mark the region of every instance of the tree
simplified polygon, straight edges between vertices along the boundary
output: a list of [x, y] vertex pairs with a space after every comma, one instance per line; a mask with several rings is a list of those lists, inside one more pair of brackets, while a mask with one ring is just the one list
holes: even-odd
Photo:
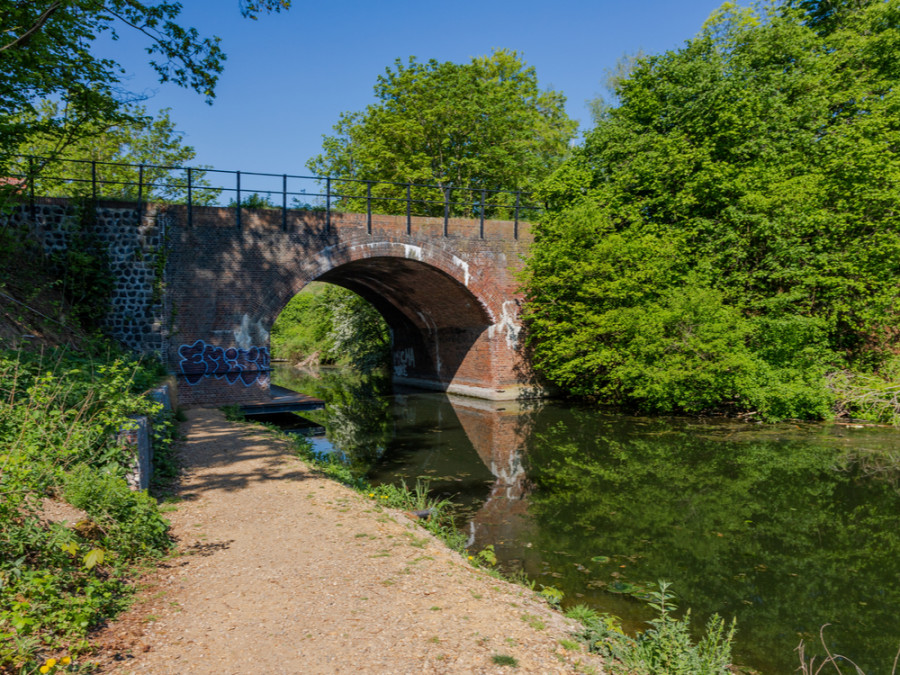
[[[149, 115], [143, 106], [128, 105], [122, 110], [132, 122], [112, 123], [100, 120], [85, 123], [72, 140], [35, 131], [17, 150], [18, 158], [9, 164], [12, 174], [27, 176], [31, 172], [36, 173], [35, 192], [43, 196], [74, 196], [91, 194], [95, 177], [99, 196], [116, 199], [137, 200], [141, 183], [141, 198], [147, 201], [186, 201], [186, 177], [182, 171], [170, 168], [184, 166], [196, 157], [194, 147], [183, 143], [182, 134], [176, 131], [168, 109], [161, 110], [154, 116]], [[197, 204], [213, 203], [219, 191], [211, 189], [202, 167], [192, 173], [193, 202]], [[46, 101], [38, 106], [36, 114], [27, 117], [26, 122], [40, 130], [44, 119], [65, 117], [58, 104]], [[49, 170], [43, 172], [43, 166], [49, 162], [54, 163]]]
[[[343, 113], [334, 128], [336, 135], [324, 136], [323, 153], [308, 161], [308, 168], [320, 175], [344, 179], [333, 188], [340, 193], [357, 196], [366, 194], [366, 180], [437, 185], [437, 190], [414, 189], [412, 198], [433, 202], [425, 212], [443, 212], [443, 199], [479, 201], [481, 190], [528, 190], [554, 169], [566, 154], [577, 125], [565, 115], [563, 94], [553, 90], [540, 90], [534, 68], [526, 66], [516, 52], [501, 50], [464, 64], [431, 60], [424, 64], [411, 57], [406, 65], [399, 59], [378, 78], [375, 87], [376, 102], [360, 112]], [[381, 199], [378, 207], [390, 212], [405, 212], [405, 186], [380, 184], [371, 186], [373, 196]], [[496, 203], [499, 197], [488, 195], [488, 200]]]
[[900, 67], [893, 55], [900, 46], [900, 1], [888, 0], [843, 13], [831, 32], [824, 32], [801, 11], [784, 4], [762, 14], [726, 4], [683, 49], [641, 59], [616, 89], [621, 105], [607, 111], [573, 156], [542, 187], [539, 194], [556, 210], [538, 226], [530, 267], [528, 315], [536, 364], [553, 380], [577, 393], [657, 411], [695, 411], [719, 407], [757, 411], [774, 417], [827, 415], [829, 395], [823, 376], [828, 369], [877, 367], [899, 349], [900, 216], [896, 208], [900, 177]]
[[[225, 58], [216, 37], [202, 38], [196, 29], [183, 27], [177, 21], [182, 5], [177, 2], [148, 3], [137, 0], [0, 0], [0, 74], [0, 170], [5, 169], [6, 156], [13, 153], [34, 131], [45, 137], [74, 140], [81, 130], [102, 121], [113, 124], [135, 123], [133, 110], [124, 105], [134, 99], [120, 90], [122, 68], [113, 60], [94, 56], [90, 47], [100, 35], [107, 34], [118, 40], [121, 29], [138, 31], [147, 39], [150, 62], [162, 82], [171, 82], [198, 92], [211, 102], [215, 95], [215, 86]], [[290, 5], [288, 1], [264, 0], [260, 2], [242, 2], [241, 9], [245, 16], [255, 18], [260, 12], [277, 11]], [[38, 115], [41, 102], [50, 100], [59, 104], [58, 109], [65, 117]]]

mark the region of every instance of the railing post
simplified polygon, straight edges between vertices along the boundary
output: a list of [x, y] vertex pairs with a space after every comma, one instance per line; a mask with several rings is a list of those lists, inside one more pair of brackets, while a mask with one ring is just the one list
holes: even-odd
[[484, 240], [484, 232], [485, 210], [485, 200], [486, 192], [484, 188], [481, 191], [480, 220], [480, 238]]
[[139, 167], [138, 178], [138, 209], [141, 210], [143, 203], [143, 191], [144, 169], [144, 164], [140, 163], [138, 169]]
[[192, 168], [188, 166], [187, 171], [187, 191], [188, 223], [188, 227], [192, 227]]
[[406, 202], [407, 232], [407, 236], [411, 235], [411, 184], [407, 183], [406, 188]]
[[91, 161], [91, 171], [92, 179], [91, 177], [92, 187], [92, 198], [95, 203], [97, 200], [97, 188], [96, 165], [96, 161]]
[[371, 195], [371, 181], [367, 181], [367, 234], [372, 235], [372, 218]]
[[331, 193], [331, 177], [326, 177], [326, 234], [330, 234], [331, 222], [331, 213], [330, 209]]
[[444, 188], [444, 217], [443, 236], [448, 237], [449, 206], [450, 188]]
[[242, 227], [241, 218], [241, 172], [237, 170], [236, 175], [236, 220], [237, 228], [239, 231]]
[[28, 156], [28, 173], [29, 199], [32, 224], [36, 222], [35, 186], [34, 185], [35, 179], [34, 156]]
[[520, 199], [520, 191], [517, 191], [516, 194], [515, 216], [514, 223], [514, 239], [518, 240], [518, 223], [519, 219]]
[[282, 189], [283, 187], [282, 212], [282, 230], [286, 232], [287, 230], [287, 220], [286, 216], [287, 210], [287, 174], [283, 174], [283, 182]]

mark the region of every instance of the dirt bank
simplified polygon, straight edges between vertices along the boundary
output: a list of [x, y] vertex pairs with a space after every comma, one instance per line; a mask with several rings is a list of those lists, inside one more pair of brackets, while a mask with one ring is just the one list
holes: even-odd
[[[185, 472], [175, 494], [182, 499], [170, 517], [181, 553], [148, 576], [135, 607], [98, 637], [102, 650], [102, 673], [195, 673], [542, 673], [603, 672], [597, 658], [561, 647], [559, 640], [568, 638], [576, 626], [540, 602], [525, 588], [497, 580], [474, 568], [399, 512], [384, 510], [371, 500], [314, 473], [287, 452], [286, 444], [256, 428], [229, 423], [215, 410], [192, 410], [181, 430], [186, 437], [181, 449]], [[493, 659], [496, 655], [515, 658], [519, 667], [496, 665]]]

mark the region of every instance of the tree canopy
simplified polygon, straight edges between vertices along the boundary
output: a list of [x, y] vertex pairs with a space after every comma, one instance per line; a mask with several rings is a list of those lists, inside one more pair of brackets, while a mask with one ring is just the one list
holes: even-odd
[[[0, 170], [6, 156], [13, 152], [33, 133], [65, 139], [77, 138], [81, 129], [104, 121], [119, 124], [137, 121], [127, 103], [134, 103], [136, 98], [121, 89], [122, 68], [114, 59], [98, 57], [92, 50], [93, 43], [103, 34], [118, 40], [121, 31], [135, 31], [146, 39], [150, 63], [162, 82], [170, 82], [195, 91], [212, 101], [225, 58], [218, 37], [202, 37], [196, 29], [177, 23], [183, 5], [177, 2], [143, 2], [139, 0], [0, 0], [0, 153]], [[289, 7], [288, 0], [244, 0], [241, 4], [241, 13], [250, 18]], [[58, 116], [38, 115], [39, 108], [44, 100], [57, 104]]]
[[[516, 52], [501, 50], [463, 64], [431, 60], [423, 64], [412, 57], [405, 64], [399, 59], [376, 80], [375, 102], [362, 111], [342, 114], [334, 129], [336, 134], [323, 137], [323, 153], [310, 160], [308, 167], [319, 175], [362, 181], [408, 182], [438, 186], [438, 192], [417, 191], [413, 198], [442, 201], [445, 190], [459, 190], [451, 199], [468, 200], [472, 195], [461, 190], [526, 190], [548, 175], [566, 154], [577, 125], [565, 113], [562, 93], [540, 89], [534, 68], [527, 66]], [[406, 197], [402, 186], [373, 185], [373, 195], [386, 199]], [[365, 194], [366, 184], [346, 182], [335, 188], [345, 194]], [[386, 201], [380, 206], [391, 212], [405, 209], [405, 203]]]
[[695, 412], [724, 406], [776, 416], [827, 416], [831, 395], [825, 386], [824, 373], [845, 368], [876, 369], [898, 351], [900, 231], [896, 202], [900, 189], [900, 60], [900, 1], [844, 4], [829, 13], [821, 2], [751, 11], [726, 3], [683, 49], [638, 59], [631, 73], [617, 83], [618, 106], [604, 111], [583, 144], [543, 185], [540, 193], [554, 211], [537, 229], [528, 285], [530, 338], [536, 364], [551, 380], [576, 393], [650, 410]]
[[[142, 184], [141, 198], [148, 201], [181, 201], [187, 198], [185, 173], [174, 168], [188, 165], [197, 156], [194, 147], [184, 143], [182, 134], [176, 130], [168, 107], [151, 116], [143, 105], [125, 105], [123, 111], [130, 121], [114, 123], [103, 120], [92, 120], [80, 126], [76, 135], [70, 138], [34, 131], [17, 150], [20, 158], [9, 163], [15, 175], [35, 174], [35, 192], [43, 196], [85, 196], [93, 193], [92, 179], [96, 177], [99, 197], [134, 200], [139, 196], [138, 182]], [[203, 170], [199, 168], [192, 173], [193, 200], [195, 204], [212, 203], [220, 192], [211, 188]], [[36, 114], [25, 116], [25, 121], [36, 130], [42, 129], [42, 120], [62, 116], [59, 104], [44, 100], [37, 108]], [[48, 161], [52, 165], [46, 170], [41, 170]]]

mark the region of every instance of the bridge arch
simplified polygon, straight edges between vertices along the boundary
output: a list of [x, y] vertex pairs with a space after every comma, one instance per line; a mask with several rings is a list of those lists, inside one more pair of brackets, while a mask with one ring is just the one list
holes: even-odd
[[283, 307], [292, 296], [312, 281], [332, 283], [354, 292], [370, 303], [383, 316], [391, 332], [392, 371], [396, 381], [443, 390], [450, 388], [460, 391], [485, 387], [485, 374], [491, 372], [492, 350], [491, 338], [496, 331], [496, 309], [471, 286], [474, 278], [467, 262], [437, 246], [415, 246], [393, 242], [368, 242], [364, 244], [328, 248], [317, 255], [309, 272], [296, 280], [289, 297], [281, 299], [278, 304]]

